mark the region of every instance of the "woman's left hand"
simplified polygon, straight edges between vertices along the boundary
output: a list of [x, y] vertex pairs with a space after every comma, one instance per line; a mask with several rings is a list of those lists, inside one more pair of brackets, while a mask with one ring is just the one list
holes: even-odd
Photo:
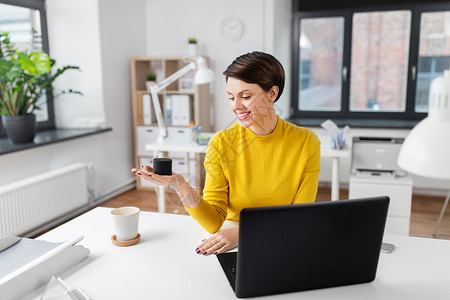
[[214, 254], [214, 255], [225, 252], [231, 249], [236, 247], [238, 244], [239, 227], [233, 227], [235, 228], [227, 229], [223, 230], [216, 233], [207, 239], [203, 240], [203, 241], [196, 249], [197, 254], [207, 255]]

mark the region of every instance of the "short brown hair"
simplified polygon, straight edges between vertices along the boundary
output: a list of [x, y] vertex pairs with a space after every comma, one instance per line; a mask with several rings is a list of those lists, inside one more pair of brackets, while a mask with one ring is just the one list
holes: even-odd
[[276, 102], [280, 97], [283, 91], [285, 82], [285, 74], [284, 69], [280, 62], [272, 55], [262, 52], [255, 51], [250, 53], [244, 54], [236, 58], [227, 68], [223, 73], [226, 77], [227, 82], [229, 77], [235, 78], [251, 84], [258, 84], [267, 93], [273, 86], [277, 86], [279, 90], [277, 97], [274, 102]]

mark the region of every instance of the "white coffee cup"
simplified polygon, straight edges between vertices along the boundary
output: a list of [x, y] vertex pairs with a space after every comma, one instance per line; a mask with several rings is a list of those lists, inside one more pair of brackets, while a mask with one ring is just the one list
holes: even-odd
[[138, 233], [139, 215], [140, 209], [136, 207], [122, 207], [112, 210], [111, 212], [113, 223], [113, 227], [116, 238], [117, 241], [121, 242], [135, 239]]

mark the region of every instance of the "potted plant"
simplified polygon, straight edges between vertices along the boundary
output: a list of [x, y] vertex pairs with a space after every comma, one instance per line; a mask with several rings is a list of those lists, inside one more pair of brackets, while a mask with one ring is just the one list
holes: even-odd
[[198, 48], [197, 39], [194, 37], [190, 37], [188, 40], [188, 53], [190, 56], [194, 56], [198, 55]]
[[156, 85], [156, 80], [157, 76], [156, 74], [151, 72], [146, 75], [146, 84], [147, 90], [151, 91], [150, 90], [150, 88], [155, 85]]
[[[33, 141], [37, 127], [35, 111], [40, 109], [38, 101], [41, 96], [47, 91], [52, 89], [52, 82], [63, 73], [69, 69], [80, 69], [76, 66], [65, 66], [58, 68], [54, 74], [50, 73], [55, 61], [42, 51], [17, 51], [14, 45], [10, 42], [9, 33], [0, 33], [0, 114], [2, 118], [3, 127], [9, 139], [14, 143], [24, 143]], [[68, 90], [69, 93], [74, 93], [81, 94], [80, 92]]]

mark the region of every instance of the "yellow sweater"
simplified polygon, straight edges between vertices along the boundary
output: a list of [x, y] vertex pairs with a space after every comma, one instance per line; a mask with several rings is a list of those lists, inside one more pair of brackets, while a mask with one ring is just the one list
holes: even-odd
[[206, 181], [202, 200], [200, 205], [195, 208], [186, 208], [191, 216], [210, 233], [214, 233], [220, 229], [225, 219], [239, 222], [239, 213], [243, 208], [252, 207], [314, 202], [316, 197], [320, 170], [320, 142], [316, 135], [309, 129], [297, 126], [278, 118], [277, 126], [272, 133], [266, 136], [257, 136], [248, 128], [244, 128], [238, 123], [214, 135], [209, 144], [205, 158]]

